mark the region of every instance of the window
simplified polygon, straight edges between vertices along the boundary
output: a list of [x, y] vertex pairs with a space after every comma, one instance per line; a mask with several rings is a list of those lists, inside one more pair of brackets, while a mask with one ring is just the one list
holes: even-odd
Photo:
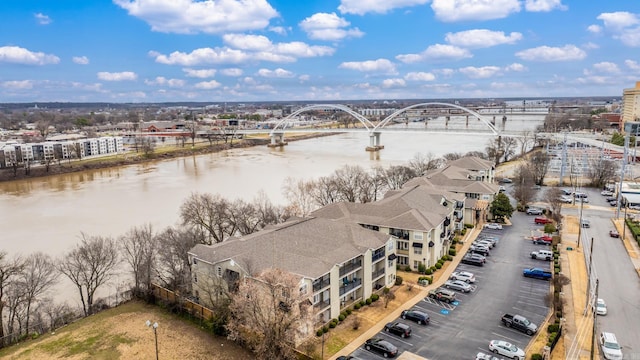
[[423, 234], [420, 232], [414, 232], [414, 240], [423, 240]]
[[222, 277], [222, 269], [219, 265], [218, 267], [216, 267], [217, 276], [220, 277]]
[[398, 264], [401, 265], [407, 265], [408, 263], [408, 257], [404, 256], [398, 256], [397, 259]]
[[300, 292], [302, 295], [306, 295], [307, 293], [307, 285], [305, 282], [300, 288]]
[[198, 282], [197, 275], [198, 274], [194, 274], [194, 278], [193, 279], [194, 283], [197, 283]]
[[420, 263], [419, 261], [415, 260], [414, 259], [413, 266], [414, 269], [418, 269], [418, 267]]
[[413, 248], [414, 250], [414, 254], [416, 254], [421, 255], [422, 253], [422, 247], [415, 247]]
[[197, 259], [195, 256], [193, 259], [193, 263], [194, 265], [197, 264]]

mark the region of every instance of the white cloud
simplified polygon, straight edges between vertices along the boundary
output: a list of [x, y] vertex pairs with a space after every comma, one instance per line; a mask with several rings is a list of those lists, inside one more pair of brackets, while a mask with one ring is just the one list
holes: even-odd
[[631, 47], [640, 47], [640, 27], [639, 27], [632, 29], [628, 29], [618, 36], [613, 37], [618, 39], [624, 44]]
[[523, 60], [545, 62], [568, 61], [582, 60], [588, 55], [582, 50], [574, 45], [566, 45], [562, 47], [555, 47], [543, 46], [535, 48], [532, 48], [518, 52], [515, 55]]
[[132, 16], [138, 17], [148, 23], [154, 31], [169, 33], [192, 34], [199, 33], [218, 34], [222, 33], [264, 29], [269, 25], [270, 19], [278, 16], [277, 11], [265, 0], [138, 0], [112, 0], [115, 4], [126, 10]]
[[291, 72], [281, 68], [276, 68], [278, 69], [272, 70], [263, 68], [258, 70], [257, 75], [259, 76], [271, 78], [290, 78], [294, 76], [295, 75]]
[[437, 44], [430, 46], [420, 54], [403, 54], [396, 56], [396, 59], [405, 63], [413, 63], [423, 61], [433, 61], [456, 60], [473, 57], [473, 55], [466, 49], [451, 45]]
[[38, 13], [34, 14], [34, 16], [39, 25], [47, 25], [51, 23], [52, 22], [51, 18], [47, 15], [41, 13]]
[[168, 79], [164, 77], [156, 77], [155, 79], [151, 80], [145, 80], [145, 84], [154, 86], [155, 85], [163, 86], [176, 87], [181, 87], [185, 85], [186, 83], [184, 80], [180, 79]]
[[238, 68], [229, 68], [225, 69], [219, 70], [222, 75], [233, 77], [238, 77], [242, 75], [243, 74], [243, 70]]
[[408, 72], [404, 77], [405, 80], [412, 81], [434, 81], [436, 78], [434, 74], [425, 72]]
[[286, 28], [281, 26], [272, 26], [267, 29], [270, 31], [276, 33], [280, 35], [287, 35], [288, 31], [290, 31], [290, 28]]
[[195, 83], [195, 88], [199, 89], [208, 90], [214, 89], [220, 87], [221, 85], [220, 83], [214, 80], [210, 80], [212, 81], [204, 82], [200, 82], [196, 84]]
[[339, 68], [359, 71], [366, 72], [375, 72], [389, 74], [393, 74], [397, 73], [395, 65], [390, 61], [386, 59], [382, 59], [364, 61], [360, 62], [344, 62], [339, 65]]
[[6, 81], [1, 83], [2, 87], [15, 90], [19, 90], [32, 89], [34, 86], [34, 81], [30, 80], [16, 80], [12, 81]]
[[477, 21], [498, 19], [505, 18], [511, 14], [519, 12], [521, 8], [519, 0], [433, 0], [431, 7], [438, 19], [445, 22], [468, 21]]
[[312, 39], [331, 41], [341, 40], [348, 37], [361, 37], [365, 34], [357, 28], [348, 29], [350, 23], [346, 20], [338, 16], [334, 13], [316, 13], [300, 22], [300, 27], [306, 32], [308, 37]]
[[310, 76], [306, 74], [302, 75], [301, 74], [298, 78], [299, 81], [300, 79], [300, 82], [305, 82], [310, 80]]
[[458, 69], [459, 72], [465, 75], [470, 78], [475, 79], [489, 78], [500, 74], [502, 68], [495, 66], [490, 66], [478, 67], [468, 66], [470, 67], [465, 67]]
[[581, 47], [584, 49], [598, 49], [600, 46], [598, 44], [590, 42], [586, 43]]
[[193, 66], [203, 64], [239, 63], [247, 61], [251, 59], [248, 53], [243, 51], [226, 48], [201, 48], [193, 50], [191, 53], [186, 53], [177, 51], [167, 55], [159, 54], [150, 52], [150, 55], [154, 56], [156, 62], [169, 65], [174, 65]]
[[562, 4], [562, 0], [525, 0], [525, 7], [526, 11], [533, 12], [549, 12], [555, 10], [568, 10], [568, 7]]
[[625, 65], [630, 69], [634, 71], [640, 71], [640, 65], [637, 61], [633, 60], [625, 60]]
[[468, 48], [486, 48], [504, 44], [513, 44], [522, 39], [522, 34], [518, 32], [513, 32], [508, 35], [501, 31], [493, 31], [485, 29], [475, 29], [453, 33], [447, 33], [445, 36], [445, 40], [449, 43], [453, 45]]
[[598, 34], [602, 32], [602, 27], [594, 24], [587, 27], [587, 31], [596, 34]]
[[606, 28], [615, 31], [620, 31], [625, 28], [637, 25], [639, 22], [638, 16], [635, 14], [627, 12], [615, 12], [611, 13], [602, 13], [596, 18], [603, 21]]
[[519, 63], [514, 63], [505, 67], [506, 72], [507, 71], [518, 72], [522, 72], [527, 70], [527, 68], [523, 65]]
[[86, 65], [90, 62], [88, 57], [84, 56], [75, 56], [71, 59], [74, 63], [82, 65]]
[[24, 48], [16, 46], [4, 46], [0, 48], [0, 62], [15, 63], [19, 64], [34, 65], [57, 64], [60, 60], [57, 56], [40, 52], [33, 52]]
[[233, 34], [225, 34], [222, 38], [224, 42], [233, 48], [237, 49], [253, 51], [262, 51], [272, 49], [273, 45], [270, 39], [265, 36], [261, 35]]
[[185, 75], [189, 77], [202, 78], [207, 78], [214, 77], [217, 71], [216, 69], [200, 69], [182, 68], [183, 72], [185, 72]]
[[409, 7], [412, 6], [425, 4], [430, 0], [341, 0], [341, 3], [338, 8], [341, 13], [348, 13], [352, 14], [363, 15], [370, 12], [383, 14], [397, 8]]
[[439, 74], [443, 77], [450, 77], [454, 75], [455, 74], [455, 70], [454, 69], [446, 68], [440, 68], [442, 69], [437, 69], [433, 71], [438, 74]]
[[597, 63], [593, 64], [593, 68], [596, 72], [600, 73], [619, 74], [620, 70], [616, 63], [609, 62], [599, 62], [601, 63]]
[[392, 79], [387, 79], [383, 80], [382, 85], [382, 87], [387, 88], [392, 88], [405, 87], [406, 83], [404, 79], [398, 78], [394, 78]]
[[127, 81], [136, 80], [137, 78], [137, 74], [133, 72], [127, 71], [123, 72], [98, 72], [97, 75], [98, 79], [105, 81]]

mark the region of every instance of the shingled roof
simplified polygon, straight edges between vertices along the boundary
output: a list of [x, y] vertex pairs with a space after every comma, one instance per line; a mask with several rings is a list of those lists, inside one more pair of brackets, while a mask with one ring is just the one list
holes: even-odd
[[356, 224], [349, 222], [316, 217], [296, 218], [243, 237], [233, 238], [214, 245], [203, 245], [199, 244], [192, 248], [189, 253], [202, 260], [212, 264], [231, 259], [246, 271], [259, 272], [268, 268], [279, 268], [297, 275], [315, 279], [329, 272], [332, 267], [362, 254], [369, 249], [376, 249], [385, 245], [390, 236], [379, 232], [366, 229]]

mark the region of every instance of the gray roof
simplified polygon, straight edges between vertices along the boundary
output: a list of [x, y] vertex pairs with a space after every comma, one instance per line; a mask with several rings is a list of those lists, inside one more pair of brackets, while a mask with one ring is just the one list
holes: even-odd
[[417, 186], [388, 192], [382, 200], [370, 203], [353, 203], [341, 202], [328, 205], [313, 212], [312, 216], [324, 217], [332, 219], [346, 219], [361, 224], [374, 225], [392, 228], [422, 231], [428, 231], [439, 225], [452, 211], [451, 205], [443, 206], [443, 200], [451, 204], [453, 200], [464, 201], [464, 195], [459, 195], [446, 191], [424, 186]]
[[366, 229], [354, 223], [323, 218], [308, 217], [301, 219], [294, 219], [243, 237], [233, 238], [214, 245], [197, 245], [191, 249], [189, 253], [204, 261], [214, 264], [225, 260], [232, 259], [245, 270], [254, 274], [269, 268], [279, 268], [295, 274], [313, 279], [320, 277], [330, 271], [333, 266], [340, 264], [362, 254], [368, 249], [376, 249], [385, 245], [390, 236], [376, 231]]
[[449, 165], [443, 168], [430, 171], [422, 177], [418, 177], [410, 180], [402, 187], [413, 187], [417, 185], [427, 185], [454, 192], [459, 193], [496, 194], [499, 190], [499, 186], [491, 183], [467, 178], [468, 171], [451, 165]]
[[483, 159], [478, 157], [472, 156], [466, 156], [459, 159], [449, 162], [448, 165], [452, 165], [461, 168], [471, 170], [475, 170], [477, 171], [490, 169], [494, 167], [494, 163], [491, 161]]

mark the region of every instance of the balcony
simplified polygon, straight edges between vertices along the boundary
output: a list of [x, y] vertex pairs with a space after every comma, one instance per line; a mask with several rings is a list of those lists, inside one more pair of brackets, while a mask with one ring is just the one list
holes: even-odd
[[384, 258], [385, 254], [385, 252], [383, 251], [376, 251], [378, 252], [374, 252], [372, 256], [372, 262], [374, 263], [379, 260]]
[[339, 276], [341, 277], [362, 267], [362, 260], [358, 260], [358, 261], [354, 263], [350, 262], [340, 268], [339, 272]]
[[372, 272], [372, 280], [375, 280], [381, 276], [383, 276], [385, 273], [385, 269], [383, 268], [376, 270]]
[[322, 281], [317, 281], [313, 283], [313, 292], [316, 292], [322, 289], [330, 286], [330, 281], [331, 280], [327, 279]]
[[321, 301], [313, 305], [315, 311], [320, 311], [324, 309], [329, 306], [330, 306], [330, 299], [326, 299], [326, 300]]
[[444, 221], [444, 226], [449, 226], [451, 222], [450, 218], [448, 217], [446, 217]]
[[341, 296], [345, 294], [354, 290], [355, 289], [360, 287], [362, 283], [362, 279], [355, 279], [351, 281], [350, 281], [342, 286], [340, 287], [339, 294]]

